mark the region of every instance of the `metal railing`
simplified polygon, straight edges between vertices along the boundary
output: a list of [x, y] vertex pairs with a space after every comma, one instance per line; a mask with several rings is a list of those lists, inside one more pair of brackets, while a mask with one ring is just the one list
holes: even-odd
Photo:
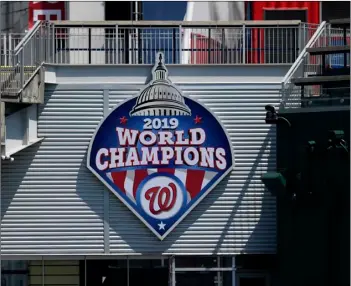
[[44, 62], [55, 64], [153, 64], [156, 52], [161, 51], [165, 53], [166, 63], [170, 64], [293, 64], [302, 48], [306, 43], [305, 39], [299, 35], [304, 31], [307, 35], [313, 33], [315, 27], [296, 21], [261, 21], [211, 22], [148, 22], [144, 21], [136, 22], [125, 21], [115, 22], [89, 22], [56, 21], [41, 23], [41, 29], [37, 31], [34, 37], [43, 41]]
[[[308, 93], [300, 98], [300, 107], [308, 107], [339, 106], [350, 106], [350, 85], [346, 85], [338, 87], [327, 87], [318, 85], [314, 86], [308, 87]], [[303, 92], [307, 89], [306, 86]], [[300, 96], [301, 94], [301, 87], [300, 89]]]
[[0, 66], [12, 66], [13, 62], [12, 58], [14, 49], [22, 39], [25, 35], [25, 33], [12, 33], [8, 34], [2, 34], [0, 40], [0, 48], [1, 46], [0, 53]]
[[[332, 28], [330, 24], [327, 24], [324, 31], [317, 41], [313, 44], [312, 48], [335, 46], [341, 46], [350, 44], [350, 29], [345, 30], [346, 34], [344, 35], [343, 30], [342, 28]], [[311, 74], [311, 73], [316, 74], [320, 73], [322, 71], [320, 69], [322, 66], [321, 56], [314, 56], [308, 54], [304, 63], [304, 69], [306, 73]], [[332, 54], [330, 55], [326, 55], [326, 60], [325, 64], [328, 66], [333, 66], [334, 68], [343, 67], [345, 63], [346, 65], [350, 65], [350, 54], [342, 55], [344, 54]], [[344, 56], [346, 61], [344, 64], [344, 58]], [[345, 38], [346, 42], [344, 42], [344, 36]]]
[[6, 61], [12, 64], [8, 67], [2, 67], [0, 90], [9, 93], [17, 93], [21, 91], [44, 62], [50, 64], [142, 64], [154, 64], [157, 51], [163, 51], [165, 55], [165, 61], [169, 64], [292, 64], [318, 26], [302, 23], [298, 21], [245, 21], [223, 22], [183, 22], [161, 21], [149, 22], [145, 21], [89, 22], [56, 21], [48, 22], [38, 21], [20, 41], [12, 51], [6, 52]]
[[[15, 95], [21, 91], [33, 75], [37, 69], [39, 69], [43, 62], [44, 58], [41, 53], [40, 37], [38, 37], [42, 28], [42, 24], [38, 21], [23, 37], [17, 38], [16, 45], [13, 49], [2, 53], [4, 55], [3, 59], [6, 60], [6, 65], [2, 65], [0, 69], [0, 90], [2, 94]], [[12, 36], [8, 35], [8, 39]]]
[[[303, 105], [306, 106], [306, 102], [312, 103], [310, 99], [316, 99], [318, 94], [323, 102], [322, 97], [324, 96], [344, 93], [340, 98], [340, 103], [344, 104], [345, 100], [345, 87], [341, 88], [336, 92], [334, 87], [331, 93], [331, 89], [324, 89], [317, 85], [299, 87], [291, 82], [291, 78], [306, 77], [320, 74], [325, 67], [322, 64], [322, 57], [319, 55], [310, 55], [307, 51], [308, 48], [326, 47], [328, 46], [343, 45], [343, 30], [338, 28], [332, 28], [327, 22], [322, 22], [314, 34], [310, 39], [282, 81], [282, 87], [281, 91], [282, 97], [281, 107], [286, 108], [297, 108]], [[344, 66], [344, 55], [328, 55], [326, 62], [327, 66], [338, 67]], [[351, 62], [349, 53], [346, 57], [347, 65]], [[350, 32], [348, 29], [347, 33], [348, 43], [349, 43]], [[302, 93], [305, 99], [302, 101]], [[326, 98], [325, 102], [329, 102]]]
[[142, 22], [88, 23], [78, 23], [66, 21], [62, 22], [52, 22], [50, 27], [55, 40], [55, 56], [49, 59], [52, 63], [95, 64], [153, 64], [155, 55], [159, 50], [164, 52], [167, 63], [176, 64], [245, 64], [293, 63], [299, 51], [298, 35], [301, 25], [300, 21], [286, 21], [238, 22], [225, 23], [203, 22]]

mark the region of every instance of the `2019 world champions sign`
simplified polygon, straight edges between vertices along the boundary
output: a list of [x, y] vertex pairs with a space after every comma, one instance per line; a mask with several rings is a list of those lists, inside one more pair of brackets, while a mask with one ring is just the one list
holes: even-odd
[[159, 53], [157, 58], [158, 62], [152, 70], [153, 80], [137, 96], [127, 100], [113, 109], [107, 117], [102, 120], [95, 133], [90, 143], [87, 164], [89, 169], [160, 239], [164, 239], [189, 212], [232, 170], [234, 163], [234, 158], [229, 138], [221, 123], [208, 109], [192, 98], [183, 96], [180, 90], [173, 85], [168, 78], [168, 72], [164, 64], [163, 54]]

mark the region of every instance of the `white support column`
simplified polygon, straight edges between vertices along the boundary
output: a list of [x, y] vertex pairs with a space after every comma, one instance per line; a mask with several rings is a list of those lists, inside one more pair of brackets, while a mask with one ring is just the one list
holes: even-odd
[[175, 263], [175, 257], [173, 256], [171, 256], [169, 260], [169, 273], [170, 281], [169, 286], [175, 286], [176, 284], [176, 280]]
[[232, 258], [232, 286], [237, 286], [236, 283], [236, 258], [234, 255]]

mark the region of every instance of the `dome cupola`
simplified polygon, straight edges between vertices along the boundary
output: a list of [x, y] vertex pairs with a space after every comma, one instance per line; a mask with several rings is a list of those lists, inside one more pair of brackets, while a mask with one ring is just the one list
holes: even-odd
[[172, 84], [168, 78], [168, 72], [164, 64], [164, 58], [162, 53], [158, 53], [158, 62], [153, 69], [153, 78], [150, 84], [143, 90], [141, 92], [137, 99], [136, 104], [130, 113], [130, 116], [164, 116], [191, 115], [191, 112], [189, 108], [185, 103], [184, 98], [179, 90]]

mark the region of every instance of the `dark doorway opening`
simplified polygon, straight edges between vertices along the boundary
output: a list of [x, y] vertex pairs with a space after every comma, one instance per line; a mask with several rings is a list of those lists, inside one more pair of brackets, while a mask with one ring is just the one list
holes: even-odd
[[350, 2], [348, 1], [324, 1], [319, 3], [322, 5], [322, 21], [329, 21], [334, 19], [349, 18], [350, 18]]
[[[105, 28], [106, 42], [105, 46], [107, 47], [106, 54], [106, 63], [110, 64], [123, 63], [129, 63], [131, 59], [129, 54], [135, 47], [135, 43], [130, 44], [130, 40], [135, 34], [135, 29], [131, 29], [130, 27], [123, 27], [119, 25], [118, 31], [113, 27], [106, 29]], [[105, 1], [105, 21], [135, 21], [142, 20], [143, 18], [142, 8], [143, 6], [141, 1]]]
[[271, 9], [273, 10], [267, 9], [264, 14], [265, 20], [299, 20], [302, 22], [307, 22], [307, 9], [291, 9], [283, 10], [277, 9], [279, 10]]
[[132, 20], [132, 12], [133, 2], [131, 1], [105, 1], [105, 20], [108, 21], [117, 21]]
[[[298, 43], [299, 37], [294, 27], [285, 27], [283, 28], [274, 28], [265, 30], [265, 58], [267, 63], [271, 62], [278, 63], [289, 63], [294, 62], [298, 55], [299, 51], [300, 43]], [[264, 11], [264, 16], [265, 20], [273, 20], [277, 21], [282, 20], [299, 20], [302, 22], [307, 22], [307, 9], [303, 9], [273, 10], [268, 9]]]

